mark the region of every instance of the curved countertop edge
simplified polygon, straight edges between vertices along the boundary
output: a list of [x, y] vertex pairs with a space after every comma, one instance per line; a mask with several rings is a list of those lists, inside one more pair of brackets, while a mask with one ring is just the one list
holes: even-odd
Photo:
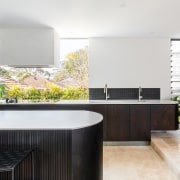
[[35, 111], [33, 110], [9, 111], [2, 111], [1, 109], [0, 114], [0, 130], [74, 130], [93, 126], [103, 121], [103, 116], [100, 114], [95, 112], [83, 110], [67, 110], [63, 111], [49, 110], [43, 111], [45, 110], [39, 110]]
[[167, 100], [141, 100], [140, 102], [137, 100], [105, 100], [61, 100], [55, 103], [20, 103], [10, 103], [8, 104], [4, 103], [0, 104], [0, 106], [18, 106], [25, 106], [36, 105], [43, 106], [60, 105], [82, 105], [80, 104], [84, 105], [99, 104], [178, 104], [178, 102], [177, 101]]

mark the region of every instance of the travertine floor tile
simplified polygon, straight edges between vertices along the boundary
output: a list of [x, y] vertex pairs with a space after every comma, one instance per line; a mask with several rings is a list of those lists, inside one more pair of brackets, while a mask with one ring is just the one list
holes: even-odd
[[154, 149], [164, 160], [174, 172], [178, 178], [179, 180], [180, 178], [180, 130], [177, 131], [157, 132], [152, 133], [151, 144]]
[[167, 165], [155, 152], [151, 147], [152, 146], [104, 146], [103, 168], [103, 180], [177, 180], [176, 176], [175, 176], [171, 170]]

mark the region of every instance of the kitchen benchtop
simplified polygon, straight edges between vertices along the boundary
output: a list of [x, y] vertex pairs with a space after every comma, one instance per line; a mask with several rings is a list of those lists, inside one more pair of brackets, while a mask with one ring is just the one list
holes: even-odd
[[178, 102], [177, 101], [165, 100], [141, 100], [140, 102], [137, 100], [107, 100], [61, 100], [55, 103], [42, 103], [44, 102], [36, 103], [24, 103], [20, 102], [16, 103], [10, 103], [8, 104], [4, 103], [0, 104], [0, 106], [4, 106], [5, 105], [9, 106], [13, 105], [14, 106], [18, 105], [20, 106], [25, 105], [23, 106], [34, 105], [46, 106], [56, 105], [60, 104], [59, 105], [63, 104], [67, 105], [84, 104], [88, 105], [89, 104], [178, 104]]
[[104, 100], [62, 100], [58, 102], [55, 103], [58, 104], [178, 104], [178, 102], [169, 100], [141, 100], [140, 102], [137, 100], [106, 100], [108, 101]]
[[35, 111], [31, 110], [23, 110], [21, 111], [0, 111], [0, 130], [27, 130], [52, 129], [70, 129], [70, 130], [82, 128], [91, 126], [100, 123], [103, 119], [102, 115], [98, 113], [89, 111], [78, 110], [74, 111], [72, 110], [64, 111], [48, 110], [44, 111], [40, 110]]

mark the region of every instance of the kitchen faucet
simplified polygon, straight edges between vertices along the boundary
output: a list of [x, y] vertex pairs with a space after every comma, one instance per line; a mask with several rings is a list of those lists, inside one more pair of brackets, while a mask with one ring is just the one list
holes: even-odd
[[142, 89], [140, 85], [139, 87], [139, 92], [138, 101], [140, 102], [142, 100], [143, 96], [141, 95], [142, 91]]
[[110, 98], [109, 94], [108, 93], [108, 88], [107, 84], [105, 84], [104, 91], [105, 95], [105, 99], [108, 100], [108, 98]]

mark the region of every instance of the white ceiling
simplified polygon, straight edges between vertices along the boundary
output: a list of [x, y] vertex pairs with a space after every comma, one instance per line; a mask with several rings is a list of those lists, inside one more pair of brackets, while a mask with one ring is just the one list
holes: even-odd
[[55, 28], [61, 37], [153, 37], [165, 37], [176, 38], [180, 37], [180, 0], [0, 0], [0, 28], [8, 27], [12, 28], [27, 27], [48, 27]]

